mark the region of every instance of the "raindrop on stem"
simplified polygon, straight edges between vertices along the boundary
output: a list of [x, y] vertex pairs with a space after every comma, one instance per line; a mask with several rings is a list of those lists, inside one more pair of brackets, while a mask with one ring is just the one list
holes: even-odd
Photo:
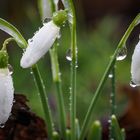
[[68, 49], [66, 53], [66, 58], [68, 61], [72, 61], [71, 50], [72, 49]]
[[110, 79], [113, 78], [113, 74], [111, 72], [108, 76]]
[[127, 55], [127, 49], [125, 45], [124, 47], [120, 49], [116, 58], [116, 60], [120, 61], [125, 59]]

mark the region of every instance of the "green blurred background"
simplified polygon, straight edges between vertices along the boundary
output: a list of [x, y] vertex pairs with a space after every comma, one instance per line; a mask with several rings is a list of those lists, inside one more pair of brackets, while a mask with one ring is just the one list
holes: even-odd
[[[140, 0], [105, 0], [107, 1], [99, 0], [76, 0], [75, 3], [77, 18], [78, 49], [79, 51], [78, 55], [77, 84], [77, 117], [82, 121], [84, 117], [90, 102], [96, 89], [99, 82], [109, 61], [110, 57], [115, 49], [117, 44], [121, 38], [130, 23], [140, 10]], [[17, 27], [23, 35], [27, 40], [32, 37], [34, 33], [38, 28], [42, 26], [37, 5], [37, 0], [1, 0], [0, 5], [0, 17], [8, 21]], [[14, 84], [16, 93], [21, 93], [26, 95], [29, 100], [29, 104], [34, 112], [43, 117], [43, 113], [41, 108], [41, 104], [38, 97], [38, 93], [36, 88], [34, 82], [30, 69], [22, 69], [19, 64], [20, 64], [20, 59], [22, 55], [22, 50], [19, 49], [16, 43], [10, 43], [8, 48], [10, 56], [10, 63], [13, 67], [14, 71], [13, 76]], [[131, 78], [130, 72], [131, 58], [132, 52], [134, 47], [138, 40], [140, 26], [133, 31], [127, 42], [126, 46], [128, 50], [128, 57], [123, 61], [117, 63], [117, 69], [116, 67], [117, 75], [116, 83], [117, 87], [117, 110], [118, 114], [122, 114], [127, 103], [126, 96], [119, 90], [121, 86], [125, 85], [129, 86], [129, 82]], [[60, 42], [58, 48], [60, 66], [62, 74], [63, 93], [65, 98], [65, 103], [67, 107], [67, 112], [68, 114], [69, 100], [70, 70], [70, 62], [66, 60], [66, 53], [70, 46], [70, 41], [69, 30], [66, 25], [61, 32], [61, 37]], [[55, 96], [56, 92], [55, 87], [52, 81], [51, 67], [50, 63], [49, 52], [39, 62], [39, 66], [40, 70], [45, 82], [46, 88], [53, 114], [54, 118], [57, 117], [56, 99]], [[108, 116], [110, 112], [110, 91], [111, 93], [110, 78], [106, 83], [106, 84], [99, 99], [92, 117], [99, 119]], [[6, 38], [10, 36], [1, 31], [0, 32], [0, 41], [1, 45]]]

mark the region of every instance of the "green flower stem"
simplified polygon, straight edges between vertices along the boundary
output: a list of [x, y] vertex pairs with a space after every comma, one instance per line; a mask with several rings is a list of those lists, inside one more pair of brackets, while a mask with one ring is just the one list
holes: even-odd
[[15, 41], [15, 39], [11, 37], [7, 39], [6, 39], [3, 44], [3, 46], [1, 50], [3, 51], [6, 50], [7, 46], [9, 43], [9, 42], [14, 41]]
[[140, 14], [138, 14], [135, 19], [134, 19], [130, 25], [122, 38], [119, 43], [113, 55], [110, 60], [109, 64], [108, 64], [106, 69], [101, 79], [96, 91], [95, 92], [94, 96], [89, 107], [84, 120], [82, 127], [80, 138], [79, 140], [84, 140], [85, 137], [87, 133], [88, 127], [90, 123], [91, 115], [92, 117], [93, 110], [98, 99], [100, 95], [102, 89], [105, 83], [108, 78], [108, 76], [110, 72], [114, 65], [114, 61], [116, 60], [116, 57], [121, 48], [125, 45], [128, 38], [130, 34], [136, 25], [138, 25], [140, 20]]
[[44, 84], [39, 71], [37, 65], [33, 66], [35, 67], [32, 67], [33, 74], [36, 84], [37, 87], [39, 92], [39, 97], [40, 95], [42, 105], [44, 110], [45, 118], [45, 123], [46, 121], [48, 135], [50, 139], [52, 138], [53, 128], [52, 118], [50, 114], [50, 109], [48, 103], [48, 98], [46, 93]]
[[61, 75], [60, 73], [58, 59], [57, 52], [56, 48], [57, 49], [56, 43], [55, 43], [53, 48], [50, 51], [51, 62], [52, 66], [52, 70], [53, 80], [56, 86], [57, 92], [58, 107], [59, 117], [59, 123], [61, 131], [61, 136], [66, 140], [66, 117], [64, 105], [64, 101], [62, 91], [61, 79]]
[[[111, 84], [112, 90], [110, 95], [111, 109], [111, 117], [114, 113], [115, 116], [116, 112], [116, 86], [115, 88], [116, 82], [116, 76], [115, 72], [116, 66], [116, 59], [114, 62], [114, 65], [111, 72], [112, 77], [110, 77], [111, 79]], [[114, 131], [113, 133], [112, 123], [110, 123], [110, 136], [109, 134], [110, 140], [112, 140], [113, 136], [114, 138], [114, 133], [113, 135]]]
[[114, 65], [112, 69], [112, 73], [111, 84], [112, 89], [111, 94], [111, 112], [112, 116], [114, 114], [116, 114], [116, 86], [115, 88], [116, 82], [116, 76], [115, 72], [116, 66], [116, 61], [114, 61]]
[[77, 67], [76, 69], [77, 65], [77, 60], [76, 47], [77, 49], [76, 44], [76, 30], [75, 26], [72, 27], [71, 36], [72, 40], [71, 41], [71, 47], [72, 55], [71, 70], [71, 84], [70, 97], [71, 95], [70, 100], [71, 98], [70, 103], [70, 116], [71, 132], [71, 140], [75, 140], [76, 138], [76, 132], [75, 134], [76, 130], [75, 132], [76, 128], [75, 124], [76, 114], [76, 73], [77, 73], [76, 71]]
[[71, 82], [70, 99], [70, 118], [71, 134], [71, 140], [76, 140], [76, 127], [75, 123], [76, 115], [76, 77], [77, 69], [76, 71], [77, 67], [77, 45], [76, 28], [76, 18], [74, 5], [72, 0], [64, 0], [64, 4], [67, 9], [68, 7], [69, 15], [69, 20], [71, 35], [71, 55], [72, 59], [71, 64]]

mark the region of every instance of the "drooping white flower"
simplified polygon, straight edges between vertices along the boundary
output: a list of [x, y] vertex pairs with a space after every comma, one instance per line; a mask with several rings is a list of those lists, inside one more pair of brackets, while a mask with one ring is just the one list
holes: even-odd
[[135, 48], [132, 58], [131, 69], [131, 76], [133, 84], [137, 85], [135, 86], [140, 86], [140, 41], [139, 41]]
[[28, 40], [28, 46], [26, 50], [21, 59], [20, 63], [21, 67], [26, 68], [30, 67], [36, 63], [41, 57], [45, 55], [45, 54], [50, 48], [53, 44], [59, 34], [60, 29], [61, 28], [56, 25], [56, 23], [55, 25], [53, 21], [51, 21], [43, 25], [43, 27], [34, 35], [32, 39]]
[[8, 68], [0, 68], [0, 124], [4, 124], [8, 119], [11, 112], [12, 107], [13, 103], [14, 94], [14, 90], [12, 78]]

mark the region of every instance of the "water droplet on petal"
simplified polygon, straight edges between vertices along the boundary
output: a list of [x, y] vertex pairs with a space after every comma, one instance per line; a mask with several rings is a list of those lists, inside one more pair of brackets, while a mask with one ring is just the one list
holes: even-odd
[[131, 80], [130, 82], [130, 86], [134, 88], [134, 87], [138, 86]]
[[45, 18], [43, 22], [43, 26], [44, 25], [52, 20], [50, 19], [52, 18]]
[[125, 45], [121, 50], [120, 48], [120, 52], [119, 50], [116, 60], [120, 61], [125, 59], [127, 55], [127, 49]]
[[32, 37], [31, 39], [28, 39], [28, 44], [32, 43], [33, 41]]
[[71, 49], [68, 49], [66, 53], [66, 58], [68, 61], [72, 61], [71, 53]]
[[14, 103], [17, 101], [14, 99], [13, 102]]
[[10, 75], [13, 74], [13, 68], [9, 63], [8, 65], [9, 73]]
[[0, 128], [4, 128], [5, 125], [4, 124], [0, 124]]

